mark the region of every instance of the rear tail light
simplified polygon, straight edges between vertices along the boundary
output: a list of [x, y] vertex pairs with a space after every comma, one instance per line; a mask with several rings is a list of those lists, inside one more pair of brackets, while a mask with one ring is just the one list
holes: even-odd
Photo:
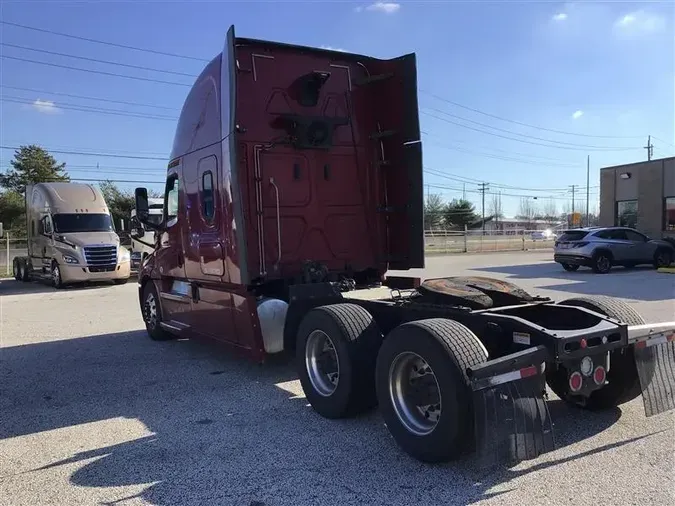
[[606, 377], [606, 372], [603, 366], [597, 366], [593, 374], [593, 378], [596, 385], [602, 385], [605, 383]]
[[569, 387], [572, 392], [577, 392], [582, 389], [583, 383], [583, 379], [581, 373], [576, 371], [570, 375], [569, 380]]
[[582, 242], [578, 242], [574, 243], [574, 247], [583, 247], [589, 244], [587, 243], [589, 242], [583, 241]]

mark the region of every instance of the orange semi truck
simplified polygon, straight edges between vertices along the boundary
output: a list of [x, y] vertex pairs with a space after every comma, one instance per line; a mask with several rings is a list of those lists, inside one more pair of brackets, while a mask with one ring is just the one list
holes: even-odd
[[[330, 419], [353, 416], [378, 406], [388, 430], [402, 450], [424, 462], [447, 461], [473, 449], [490, 461], [515, 461], [535, 457], [554, 448], [553, 429], [546, 402], [546, 384], [565, 401], [590, 409], [607, 409], [642, 395], [647, 417], [675, 408], [675, 322], [648, 324], [626, 303], [606, 297], [580, 297], [557, 302], [532, 295], [510, 283], [483, 277], [452, 277], [432, 279], [387, 276], [387, 271], [423, 268], [423, 170], [418, 111], [415, 54], [384, 60], [361, 55], [237, 37], [231, 27], [223, 51], [204, 68], [188, 95], [179, 119], [167, 171], [163, 215], [159, 223], [150, 219], [146, 189], [136, 189], [136, 215], [147, 228], [154, 230], [155, 246], [138, 275], [140, 307], [150, 338], [158, 340], [186, 337], [216, 340], [257, 361], [282, 351], [296, 356], [299, 378], [308, 401], [317, 413]], [[379, 286], [382, 297], [362, 295]]]

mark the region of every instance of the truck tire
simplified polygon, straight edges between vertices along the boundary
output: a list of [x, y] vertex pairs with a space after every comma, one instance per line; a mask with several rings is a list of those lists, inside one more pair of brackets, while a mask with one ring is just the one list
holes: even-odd
[[[472, 393], [466, 369], [487, 361], [487, 351], [474, 333], [462, 324], [451, 320], [436, 318], [405, 323], [392, 330], [385, 339], [377, 358], [376, 383], [379, 407], [389, 431], [396, 442], [406, 453], [423, 462], [443, 462], [457, 458], [474, 445], [474, 426]], [[421, 387], [415, 386], [420, 381]]]
[[13, 261], [13, 275], [15, 280], [20, 281], [22, 280], [22, 275], [20, 267], [20, 261], [18, 258], [14, 258]]
[[142, 312], [144, 322], [146, 326], [146, 331], [151, 339], [157, 341], [167, 341], [175, 338], [172, 334], [163, 329], [160, 324], [162, 320], [161, 310], [158, 296], [155, 288], [153, 282], [149, 280], [145, 284], [143, 289]]
[[382, 341], [382, 335], [375, 321], [368, 311], [355, 304], [342, 303], [314, 308], [308, 312], [299, 325], [296, 344], [297, 365], [301, 384], [307, 399], [315, 411], [325, 418], [333, 419], [356, 415], [370, 409], [376, 405], [377, 399], [374, 380], [375, 366], [378, 351]]
[[[590, 410], [597, 410], [608, 409], [623, 404], [636, 398], [641, 394], [641, 386], [636, 366], [633, 346], [620, 350], [615, 350], [610, 353], [610, 368], [607, 374], [607, 384], [602, 388], [593, 392], [584, 404], [579, 405]], [[585, 308], [618, 320], [629, 325], [640, 325], [646, 323], [640, 314], [630, 306], [621, 300], [605, 296], [587, 296], [562, 300], [559, 304], [574, 306]], [[569, 395], [567, 370], [560, 366], [556, 371], [554, 367], [546, 367], [547, 382], [550, 388], [563, 400], [577, 404]]]
[[60, 289], [64, 287], [61, 275], [60, 267], [56, 261], [52, 261], [51, 272], [51, 281], [54, 288]]

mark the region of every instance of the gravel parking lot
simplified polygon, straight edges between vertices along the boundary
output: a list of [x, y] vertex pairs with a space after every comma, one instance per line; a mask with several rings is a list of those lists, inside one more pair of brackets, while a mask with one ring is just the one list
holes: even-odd
[[[395, 446], [377, 412], [352, 420], [331, 421], [320, 418], [307, 405], [290, 361], [258, 366], [229, 355], [218, 347], [185, 340], [155, 344], [146, 337], [138, 309], [136, 284], [55, 291], [45, 285], [0, 281], [0, 505], [141, 505], [320, 505], [467, 504], [504, 505], [625, 504], [675, 505], [675, 415], [671, 413], [645, 419], [641, 399], [604, 413], [581, 412], [554, 399], [550, 403], [559, 449], [535, 460], [486, 472], [476, 468], [470, 458], [454, 464], [431, 466], [414, 461]], [[550, 261], [551, 253], [506, 253], [429, 258], [423, 277], [473, 274], [509, 279], [534, 292], [559, 299], [580, 294], [606, 294], [627, 299], [651, 322], [675, 319], [675, 276], [644, 269], [618, 270], [608, 275], [595, 275], [585, 269], [569, 274]]]

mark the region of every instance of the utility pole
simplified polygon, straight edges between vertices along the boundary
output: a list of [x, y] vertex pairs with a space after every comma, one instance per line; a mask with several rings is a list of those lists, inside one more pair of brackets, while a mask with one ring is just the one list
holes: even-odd
[[590, 215], [589, 211], [590, 189], [590, 155], [587, 155], [587, 174], [586, 197], [586, 226], [590, 228]]
[[489, 187], [489, 183], [479, 183], [479, 191], [481, 192], [482, 196], [482, 235], [486, 234], [485, 233], [485, 194], [487, 189], [488, 191]]
[[466, 183], [464, 183], [463, 186], [463, 195], [462, 199], [465, 200], [466, 200], [466, 187], [465, 189]]
[[572, 199], [572, 210], [571, 215], [572, 225], [574, 225], [575, 207], [575, 190], [577, 186], [578, 185], [571, 185]]
[[651, 142], [651, 136], [648, 136], [648, 141], [647, 146], [644, 147], [647, 151], [648, 162], [649, 160], [650, 162], [653, 155], [653, 149], [654, 147], [652, 143]]

